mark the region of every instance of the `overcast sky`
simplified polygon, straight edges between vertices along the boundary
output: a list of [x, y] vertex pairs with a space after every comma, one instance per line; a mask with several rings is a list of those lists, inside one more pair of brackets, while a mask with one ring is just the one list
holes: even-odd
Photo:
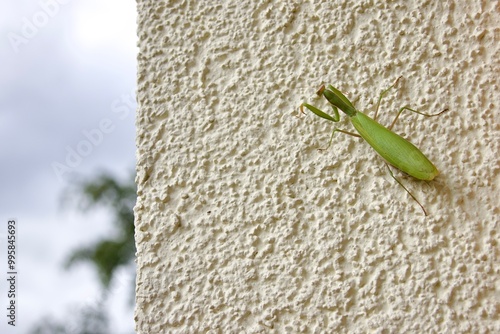
[[[111, 222], [104, 212], [87, 215], [71, 210], [62, 210], [60, 205], [62, 193], [73, 176], [90, 177], [100, 170], [106, 170], [125, 178], [135, 167], [135, 131], [136, 21], [136, 4], [134, 0], [39, 0], [11, 1], [1, 0], [0, 7], [0, 269], [0, 309], [6, 309], [8, 301], [6, 294], [7, 263], [5, 258], [6, 250], [7, 220], [15, 217], [18, 221], [18, 301], [16, 329], [7, 325], [6, 311], [0, 314], [0, 333], [25, 333], [36, 322], [48, 316], [65, 317], [70, 309], [84, 304], [91, 305], [101, 293], [96, 274], [90, 267], [76, 266], [70, 271], [63, 270], [61, 265], [71, 251], [113, 231]], [[131, 277], [124, 272], [115, 283], [111, 298], [115, 306], [112, 320], [115, 333], [133, 333], [133, 310], [118, 305], [127, 301]]]

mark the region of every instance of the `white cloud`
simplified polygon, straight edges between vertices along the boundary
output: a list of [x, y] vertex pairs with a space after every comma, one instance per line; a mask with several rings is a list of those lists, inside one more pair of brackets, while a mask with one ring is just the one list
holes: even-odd
[[74, 35], [83, 48], [95, 48], [106, 47], [110, 45], [114, 45], [114, 47], [131, 47], [130, 39], [136, 37], [136, 13], [135, 2], [131, 5], [125, 6], [123, 1], [114, 0], [108, 1], [87, 0], [75, 3], [74, 14]]

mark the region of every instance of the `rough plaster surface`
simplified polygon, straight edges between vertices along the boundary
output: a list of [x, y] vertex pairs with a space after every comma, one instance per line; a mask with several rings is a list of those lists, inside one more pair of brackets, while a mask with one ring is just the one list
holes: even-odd
[[[138, 70], [137, 163], [138, 200], [136, 208], [137, 278], [136, 330], [143, 333], [500, 333], [499, 191], [500, 9], [497, 1], [320, 1], [297, 4], [290, 1], [138, 1], [140, 50]], [[328, 142], [333, 125], [310, 114], [296, 118], [299, 104], [311, 100], [320, 83], [331, 83], [343, 91], [360, 110], [373, 111], [379, 92], [400, 76], [404, 76], [382, 104], [380, 121], [388, 125], [399, 107], [406, 104], [426, 112], [450, 111], [435, 119], [406, 113], [394, 129], [420, 147], [442, 172], [433, 182], [423, 182], [395, 173], [425, 206], [430, 215], [426, 218], [416, 203], [391, 179], [381, 159], [361, 140], [338, 133], [330, 150], [319, 152], [316, 148]], [[339, 127], [352, 129], [345, 119]]]

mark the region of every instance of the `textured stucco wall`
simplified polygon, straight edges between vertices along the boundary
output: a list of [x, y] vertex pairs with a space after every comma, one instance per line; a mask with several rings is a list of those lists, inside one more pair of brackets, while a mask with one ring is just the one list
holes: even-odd
[[[295, 4], [290, 1], [138, 1], [140, 50], [138, 70], [137, 163], [138, 200], [136, 208], [137, 276], [136, 328], [138, 333], [366, 333], [500, 333], [499, 192], [499, 102], [500, 16], [499, 1], [320, 1]], [[450, 111], [435, 119], [406, 114], [394, 129], [422, 149], [442, 172], [433, 182], [421, 182], [396, 173], [428, 210], [426, 218], [416, 203], [392, 180], [381, 160], [362, 140], [339, 134], [328, 152], [315, 150], [328, 142], [333, 125], [310, 114], [296, 118], [299, 103], [310, 100], [321, 83], [331, 83], [343, 91], [360, 110], [372, 111], [380, 92], [400, 76], [404, 76], [382, 105], [380, 122], [388, 125], [399, 107], [406, 104], [426, 112], [437, 112], [448, 106]], [[340, 127], [351, 129], [344, 117]]]

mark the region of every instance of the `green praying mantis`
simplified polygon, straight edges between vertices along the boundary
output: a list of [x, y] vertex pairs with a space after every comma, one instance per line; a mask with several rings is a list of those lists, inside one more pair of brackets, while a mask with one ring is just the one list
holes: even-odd
[[414, 145], [391, 130], [402, 112], [406, 110], [425, 116], [430, 117], [437, 116], [447, 111], [446, 109], [436, 114], [426, 114], [410, 108], [406, 106], [400, 108], [394, 120], [389, 127], [385, 127], [377, 122], [378, 112], [381, 100], [388, 91], [395, 86], [401, 77], [399, 77], [392, 85], [381, 93], [377, 103], [374, 117], [372, 118], [356, 109], [350, 101], [337, 89], [330, 85], [326, 88], [324, 85], [318, 90], [317, 95], [326, 99], [332, 107], [334, 115], [332, 116], [309, 104], [303, 103], [300, 107], [300, 111], [304, 113], [303, 107], [305, 107], [321, 118], [334, 122], [339, 122], [340, 118], [338, 109], [342, 110], [349, 118], [353, 126], [357, 130], [358, 134], [340, 129], [335, 128], [332, 133], [328, 146], [322, 150], [327, 149], [331, 145], [335, 132], [340, 132], [353, 136], [362, 138], [386, 161], [386, 165], [392, 178], [416, 201], [427, 217], [427, 213], [424, 207], [417, 199], [394, 175], [387, 163], [397, 168], [403, 172], [419, 180], [431, 181], [440, 173], [431, 161]]

